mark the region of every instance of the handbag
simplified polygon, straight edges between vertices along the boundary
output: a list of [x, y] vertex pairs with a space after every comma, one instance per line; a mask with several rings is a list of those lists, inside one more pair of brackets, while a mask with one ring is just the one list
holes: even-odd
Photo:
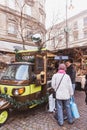
[[73, 117], [77, 119], [81, 116], [80, 115], [78, 111], [78, 108], [76, 104], [73, 100], [74, 99], [70, 98], [70, 106], [72, 114]]
[[57, 91], [62, 80], [65, 74], [64, 73], [58, 85], [56, 91], [54, 90], [53, 93], [53, 98], [56, 98], [56, 92]]
[[56, 93], [57, 92], [53, 91], [53, 98], [56, 98]]

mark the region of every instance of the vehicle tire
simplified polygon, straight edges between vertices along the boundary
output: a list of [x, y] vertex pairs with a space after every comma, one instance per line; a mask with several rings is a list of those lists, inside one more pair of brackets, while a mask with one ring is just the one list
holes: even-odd
[[0, 126], [2, 126], [7, 120], [9, 116], [9, 111], [7, 110], [0, 110]]

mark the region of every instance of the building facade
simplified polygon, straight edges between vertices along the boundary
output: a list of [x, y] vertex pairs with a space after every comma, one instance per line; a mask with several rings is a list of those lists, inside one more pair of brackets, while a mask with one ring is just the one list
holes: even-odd
[[37, 45], [31, 40], [31, 37], [36, 34], [39, 34], [41, 36], [42, 40], [42, 42], [45, 38], [46, 31], [45, 28], [45, 20], [46, 16], [45, 11], [45, 0], [0, 0], [0, 51], [9, 51], [14, 52], [17, 48], [17, 50], [24, 49], [29, 49], [34, 48], [32, 47]]
[[[57, 24], [49, 29], [47, 33], [47, 39], [49, 39], [51, 40], [48, 40], [47, 47], [48, 48], [50, 48], [50, 50], [54, 50], [63, 49], [67, 48], [67, 44], [68, 46], [68, 48], [76, 47], [85, 46], [87, 46], [87, 10], [83, 11], [76, 15], [68, 19], [67, 20], [67, 21], [60, 22], [62, 23]], [[66, 28], [66, 23], [67, 22], [67, 26]], [[67, 36], [66, 34], [67, 32]]]

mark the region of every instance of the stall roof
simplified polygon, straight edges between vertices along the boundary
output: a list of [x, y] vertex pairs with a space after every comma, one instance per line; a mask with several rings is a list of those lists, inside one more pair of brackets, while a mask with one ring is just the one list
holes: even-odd
[[[9, 42], [4, 41], [0, 41], [0, 51], [10, 52], [15, 53], [16, 48], [18, 50], [23, 50], [23, 45], [21, 44]], [[38, 47], [25, 45], [25, 49], [33, 49]]]
[[85, 46], [81, 46], [68, 48], [60, 49], [55, 53], [59, 53], [63, 52], [61, 53], [65, 52], [67, 53], [71, 52], [72, 54], [71, 50], [72, 51], [76, 49], [78, 49], [85, 50], [83, 49], [87, 50], [87, 45]]

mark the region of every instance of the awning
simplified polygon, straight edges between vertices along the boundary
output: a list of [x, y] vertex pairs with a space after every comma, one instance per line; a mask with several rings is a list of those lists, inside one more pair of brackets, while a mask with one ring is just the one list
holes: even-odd
[[[23, 45], [21, 44], [9, 42], [4, 41], [0, 41], [0, 51], [13, 52], [15, 52], [16, 48], [18, 50], [23, 50]], [[34, 49], [38, 47], [25, 45], [25, 49], [27, 50], [32, 49]]]

